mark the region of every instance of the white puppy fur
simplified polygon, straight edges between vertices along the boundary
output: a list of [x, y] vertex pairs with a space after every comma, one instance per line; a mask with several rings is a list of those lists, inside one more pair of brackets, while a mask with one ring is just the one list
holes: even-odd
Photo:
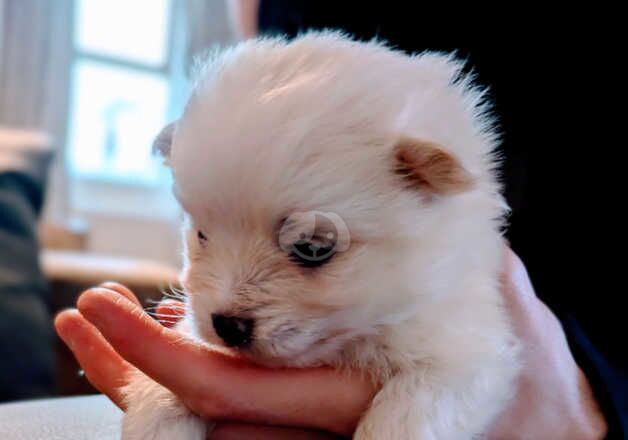
[[[377, 43], [357, 43], [334, 33], [308, 34], [289, 43], [277, 38], [248, 41], [213, 56], [203, 64], [184, 116], [177, 122], [171, 142], [161, 143], [175, 178], [175, 192], [186, 213], [186, 250], [182, 284], [188, 297], [186, 321], [195, 337], [215, 345], [225, 345], [212, 325], [212, 313], [243, 318], [254, 324], [250, 340], [237, 349], [241, 355], [264, 365], [304, 367], [323, 364], [366, 371], [383, 386], [360, 421], [354, 438], [361, 440], [404, 439], [469, 439], [482, 434], [511, 398], [518, 369], [518, 347], [503, 307], [498, 280], [502, 250], [500, 230], [506, 208], [495, 176], [493, 151], [496, 140], [483, 96], [453, 57], [430, 53], [409, 57]], [[137, 377], [126, 387], [129, 409], [124, 422], [124, 439], [204, 439], [207, 427], [168, 391], [144, 377]], [[329, 260], [317, 267], [302, 267], [289, 252], [295, 231], [320, 227], [302, 219], [314, 211], [342, 222], [351, 236]], [[327, 235], [308, 229], [307, 240]]]

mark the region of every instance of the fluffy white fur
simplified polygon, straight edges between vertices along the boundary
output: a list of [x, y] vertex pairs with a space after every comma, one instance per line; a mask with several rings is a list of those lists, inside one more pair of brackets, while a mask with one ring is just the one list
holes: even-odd
[[[361, 440], [444, 439], [469, 439], [482, 434], [510, 398], [518, 368], [516, 344], [503, 307], [498, 284], [502, 246], [500, 228], [505, 208], [494, 173], [493, 152], [495, 137], [485, 111], [482, 96], [452, 57], [428, 53], [410, 58], [376, 43], [356, 43], [336, 34], [309, 34], [289, 43], [277, 39], [248, 41], [212, 57], [203, 65], [184, 116], [177, 123], [168, 159], [174, 175], [176, 194], [186, 212], [186, 265], [181, 280], [189, 299], [187, 320], [195, 336], [213, 344], [222, 344], [212, 328], [211, 313], [243, 314], [255, 320], [254, 339], [242, 355], [265, 365], [309, 366], [323, 364], [366, 371], [384, 385], [362, 418], [354, 438]], [[205, 439], [205, 425], [186, 410], [167, 390], [140, 376], [126, 388], [129, 406], [124, 425], [124, 439]], [[312, 210], [335, 213], [343, 219], [352, 235], [349, 248], [318, 269], [297, 267], [278, 244], [277, 232], [282, 220], [294, 213]], [[441, 146], [472, 177], [472, 184], [460, 191], [430, 194], [428, 189], [410, 188], [396, 170], [394, 148], [402, 138], [425, 140]], [[196, 230], [202, 230], [208, 241], [199, 243]]]

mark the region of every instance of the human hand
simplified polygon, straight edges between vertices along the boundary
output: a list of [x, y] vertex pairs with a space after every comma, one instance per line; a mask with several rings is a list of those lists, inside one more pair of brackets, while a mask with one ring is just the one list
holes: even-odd
[[[114, 283], [107, 283], [83, 293], [77, 302], [78, 310], [67, 310], [58, 315], [55, 322], [58, 333], [74, 353], [90, 382], [124, 410], [124, 403], [119, 391], [131, 369], [138, 368], [174, 392], [192, 411], [219, 423], [209, 438], [221, 440], [243, 438], [270, 439], [328, 439], [352, 433], [362, 412], [368, 405], [376, 391], [376, 386], [358, 375], [342, 375], [330, 368], [298, 369], [268, 369], [251, 365], [215, 352], [181, 338], [180, 334], [168, 328], [180, 314], [180, 304], [164, 302], [157, 310], [157, 315], [170, 317], [164, 327], [145, 314], [131, 290]], [[280, 428], [276, 426], [296, 427], [300, 429]]]
[[513, 251], [506, 247], [502, 277], [502, 291], [515, 333], [521, 339], [523, 368], [518, 381], [517, 394], [507, 409], [498, 419], [489, 433], [489, 438], [497, 440], [538, 439], [576, 440], [603, 439], [607, 429], [605, 420], [598, 407], [587, 379], [573, 358], [560, 322], [552, 312], [536, 295], [524, 265]]
[[[128, 369], [137, 367], [173, 391], [194, 411], [213, 420], [228, 420], [236, 423], [220, 425], [212, 438], [248, 438], [252, 433], [246, 430], [266, 429], [270, 438], [281, 438], [277, 428], [242, 425], [237, 422], [304, 427], [345, 435], [350, 435], [378, 388], [360, 376], [347, 376], [325, 368], [297, 370], [269, 370], [249, 365], [216, 353], [211, 353], [191, 343], [182, 343], [176, 333], [160, 326], [143, 312], [132, 293], [122, 286], [110, 284], [85, 292], [78, 301], [79, 311], [66, 311], [59, 315], [56, 322], [59, 334], [72, 349], [91, 382], [121, 406], [121, 400], [117, 392]], [[536, 297], [524, 266], [515, 254], [508, 249], [505, 255], [505, 266], [503, 274], [503, 293], [516, 333], [522, 341], [524, 366], [515, 398], [489, 431], [489, 439], [543, 438], [562, 439], [602, 439], [607, 428], [586, 378], [573, 359], [560, 324], [550, 310]], [[177, 316], [181, 306], [167, 302], [158, 311], [159, 315]], [[298, 431], [305, 438], [330, 438], [320, 433]], [[289, 438], [296, 438], [297, 430], [283, 432]], [[179, 360], [175, 366], [170, 360], [174, 358]]]

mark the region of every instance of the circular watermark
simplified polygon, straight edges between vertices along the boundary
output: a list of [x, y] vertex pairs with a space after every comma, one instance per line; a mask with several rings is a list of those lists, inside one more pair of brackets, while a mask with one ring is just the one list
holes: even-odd
[[279, 245], [285, 252], [296, 255], [302, 260], [314, 262], [326, 260], [336, 253], [348, 250], [350, 245], [350, 234], [346, 224], [339, 215], [330, 212], [312, 211], [296, 212], [289, 216], [284, 222], [279, 233]]

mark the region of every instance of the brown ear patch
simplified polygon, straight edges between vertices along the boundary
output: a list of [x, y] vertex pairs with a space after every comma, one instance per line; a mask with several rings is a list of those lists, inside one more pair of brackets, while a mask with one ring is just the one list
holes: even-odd
[[457, 159], [445, 151], [438, 145], [432, 142], [406, 138], [402, 138], [394, 148], [395, 166], [395, 172], [403, 176], [405, 181], [412, 187], [437, 195], [455, 194], [463, 192], [471, 188], [473, 184], [473, 179], [471, 175], [460, 163]]

